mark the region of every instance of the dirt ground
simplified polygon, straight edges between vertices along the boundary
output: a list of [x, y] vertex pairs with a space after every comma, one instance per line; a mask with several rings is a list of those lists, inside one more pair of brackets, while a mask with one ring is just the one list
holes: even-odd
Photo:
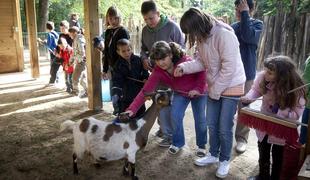
[[[122, 161], [117, 161], [105, 163], [99, 168], [95, 168], [91, 162], [91, 158], [87, 157], [84, 161], [79, 163], [80, 174], [76, 176], [72, 174], [72, 146], [73, 142], [72, 133], [59, 133], [59, 127], [60, 123], [68, 119], [76, 120], [93, 115], [98, 118], [105, 121], [109, 121], [114, 117], [111, 115], [112, 109], [111, 103], [103, 103], [102, 111], [97, 112], [89, 111], [87, 107], [87, 99], [82, 99], [70, 95], [66, 93], [61, 85], [55, 86], [47, 86], [49, 63], [41, 60], [41, 77], [37, 79], [30, 79], [29, 64], [26, 64], [26, 70], [22, 73], [0, 74], [0, 179], [15, 179], [19, 180], [38, 179], [81, 179], [94, 180], [99, 179], [114, 180], [131, 179], [122, 175]], [[215, 175], [216, 165], [204, 167], [198, 167], [193, 164], [195, 158], [195, 134], [191, 108], [188, 108], [184, 121], [184, 125], [186, 138], [186, 145], [178, 155], [169, 155], [166, 148], [162, 148], [157, 145], [158, 139], [153, 135], [158, 128], [157, 124], [154, 125], [150, 133], [148, 143], [145, 149], [137, 153], [137, 157], [136, 172], [140, 179], [145, 180], [164, 180], [172, 179], [187, 180], [216, 179]], [[255, 133], [252, 129], [247, 152], [240, 155], [236, 154], [233, 149], [232, 153], [231, 166], [229, 176], [225, 179], [246, 179], [248, 176], [257, 174], [258, 168], [257, 160], [258, 156]]]

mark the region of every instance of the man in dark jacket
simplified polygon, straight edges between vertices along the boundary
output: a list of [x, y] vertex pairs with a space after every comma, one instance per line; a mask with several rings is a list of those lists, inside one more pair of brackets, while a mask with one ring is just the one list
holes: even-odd
[[[255, 78], [256, 72], [256, 58], [257, 60], [256, 52], [258, 44], [263, 27], [262, 21], [255, 19], [251, 18], [252, 11], [253, 13], [254, 5], [253, 0], [235, 0], [235, 11], [236, 19], [239, 21], [231, 25], [234, 30], [237, 37], [239, 41], [240, 47], [240, 52], [244, 67], [246, 76], [245, 93], [249, 91], [252, 85]], [[237, 122], [235, 134], [235, 138], [237, 143], [236, 150], [238, 153], [242, 153], [246, 150], [246, 146], [250, 129], [242, 124]], [[239, 109], [243, 106], [239, 103]]]

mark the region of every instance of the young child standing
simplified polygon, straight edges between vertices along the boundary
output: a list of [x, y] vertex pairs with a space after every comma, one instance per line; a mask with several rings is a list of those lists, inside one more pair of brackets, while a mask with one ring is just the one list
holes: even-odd
[[47, 34], [47, 38], [46, 40], [42, 40], [39, 38], [38, 37], [38, 41], [45, 44], [48, 49], [48, 50], [50, 54], [50, 72], [51, 78], [49, 82], [49, 84], [53, 84], [54, 83], [56, 79], [56, 74], [55, 77], [51, 77], [53, 76], [53, 65], [55, 62], [55, 57], [57, 44], [59, 36], [57, 32], [54, 31], [54, 22], [48, 21], [46, 24], [46, 31], [48, 32]]
[[[272, 113], [281, 118], [286, 118], [297, 121], [302, 114], [305, 106], [305, 89], [297, 90], [290, 93], [287, 92], [303, 85], [303, 82], [290, 58], [285, 56], [275, 56], [265, 60], [264, 64], [265, 70], [258, 75], [254, 82], [254, 84], [249, 92], [244, 96], [240, 98], [243, 103], [250, 103], [263, 96], [261, 108], [261, 112]], [[259, 175], [255, 178], [260, 180], [271, 179], [279, 179], [282, 165], [285, 140], [269, 135], [264, 132], [256, 130], [256, 132], [258, 139], [259, 161]], [[272, 157], [272, 169], [270, 174], [270, 153]]]
[[73, 48], [69, 46], [65, 38], [60, 38], [60, 41], [58, 41], [58, 45], [60, 48], [59, 54], [59, 58], [62, 58], [63, 60], [63, 69], [65, 73], [65, 74], [66, 92], [71, 93], [73, 89], [72, 84], [72, 77], [73, 71], [74, 69], [72, 65], [70, 65], [69, 61], [71, 57], [73, 54]]
[[220, 163], [215, 176], [221, 178], [225, 178], [229, 172], [231, 152], [233, 141], [233, 121], [237, 106], [239, 97], [244, 94], [244, 85], [246, 78], [240, 54], [238, 40], [232, 28], [228, 25], [207, 14], [196, 8], [191, 8], [184, 13], [181, 19], [180, 24], [182, 30], [188, 37], [190, 46], [197, 45], [198, 52], [196, 60], [179, 64], [175, 72], [175, 76], [179, 76], [196, 72], [207, 70], [208, 95], [207, 102], [207, 110], [206, 115], [208, 124], [210, 144], [209, 154], [202, 158], [195, 160], [195, 164], [199, 166], [204, 166], [211, 163]]
[[[117, 50], [116, 44], [118, 40], [123, 39], [130, 39], [129, 33], [127, 29], [121, 25], [121, 17], [120, 13], [117, 9], [116, 7], [112, 6], [108, 8], [106, 15], [106, 28], [104, 40], [104, 50], [103, 54], [104, 54], [102, 63], [103, 67], [102, 78], [107, 80], [108, 79], [112, 79], [114, 74], [114, 70], [115, 64], [119, 57]], [[113, 114], [115, 114], [119, 111], [119, 107], [115, 106], [113, 106], [114, 110]], [[109, 87], [113, 87], [113, 82], [111, 82]], [[114, 101], [116, 100], [111, 100]]]
[[[131, 45], [128, 39], [119, 39], [116, 44], [117, 48], [117, 53], [119, 54], [119, 58], [115, 65], [114, 71], [114, 75], [112, 78], [112, 85], [113, 83], [112, 92], [112, 99], [114, 104], [117, 103], [119, 108], [119, 113], [124, 112], [129, 106], [142, 88], [149, 75], [147, 70], [144, 69], [142, 62], [140, 57], [133, 54]], [[137, 112], [136, 116], [139, 117], [145, 112], [145, 106], [143, 105]]]
[[[167, 129], [163, 129], [164, 133], [172, 138], [172, 144], [167, 144], [169, 148], [168, 151], [171, 154], [177, 154], [185, 144], [183, 121], [186, 109], [189, 103], [191, 103], [192, 107], [195, 124], [196, 138], [196, 144], [198, 148], [196, 152], [196, 156], [204, 156], [205, 152], [205, 145], [207, 142], [207, 122], [205, 117], [206, 99], [206, 72], [204, 71], [179, 77], [174, 77], [173, 73], [178, 64], [191, 61], [190, 57], [185, 55], [185, 52], [181, 49], [179, 45], [173, 42], [168, 43], [164, 41], [158, 41], [153, 46], [150, 53], [151, 60], [154, 60], [156, 65], [153, 70], [152, 73], [142, 89], [129, 107], [127, 112], [132, 116], [141, 106], [144, 102], [144, 93], [152, 92], [161, 84], [171, 88], [175, 91], [172, 100], [171, 111], [171, 115], [172, 122], [160, 126], [167, 127]], [[173, 132], [166, 132], [166, 130], [170, 130], [171, 128]], [[163, 123], [167, 121], [160, 121], [160, 123]]]
[[[70, 64], [74, 64], [74, 71], [72, 77], [73, 89], [73, 93], [77, 94], [81, 98], [87, 97], [87, 80], [86, 61], [86, 57], [85, 46], [86, 42], [84, 36], [80, 33], [80, 29], [78, 27], [74, 26], [69, 28], [69, 32], [70, 36], [73, 40], [73, 42], [72, 46], [74, 51], [72, 56], [70, 60]], [[80, 84], [83, 90], [79, 90], [78, 84]]]

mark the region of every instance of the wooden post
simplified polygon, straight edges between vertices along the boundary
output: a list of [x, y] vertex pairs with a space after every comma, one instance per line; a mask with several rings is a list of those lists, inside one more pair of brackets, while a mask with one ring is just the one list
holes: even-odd
[[88, 81], [88, 105], [89, 109], [94, 110], [99, 110], [102, 108], [101, 87], [101, 69], [100, 56], [99, 52], [95, 50], [92, 44], [92, 39], [99, 34], [99, 13], [98, 8], [99, 10], [99, 4], [98, 0], [84, 0], [84, 10], [85, 28], [86, 50], [87, 71]]
[[14, 37], [16, 41], [16, 46], [18, 61], [18, 69], [20, 72], [24, 70], [24, 52], [23, 48], [22, 33], [21, 17], [20, 12], [20, 4], [19, 0], [14, 0], [16, 1], [13, 1], [14, 6], [13, 10], [15, 15], [14, 26]]
[[37, 78], [40, 76], [39, 65], [39, 60], [37, 44], [37, 30], [36, 17], [35, 4], [35, 0], [26, 0], [26, 8], [27, 24], [28, 36], [30, 56], [31, 74], [33, 78]]

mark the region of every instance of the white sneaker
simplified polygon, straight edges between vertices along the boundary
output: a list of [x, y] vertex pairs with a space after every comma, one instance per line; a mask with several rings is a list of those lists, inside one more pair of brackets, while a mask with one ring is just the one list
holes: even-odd
[[216, 175], [218, 178], [225, 178], [228, 174], [230, 166], [230, 162], [228, 161], [222, 161], [224, 162], [219, 162], [219, 166], [217, 170]]
[[247, 143], [242, 141], [238, 142], [237, 143], [237, 144], [235, 148], [237, 153], [242, 153], [246, 151], [246, 149]]
[[194, 164], [198, 166], [206, 166], [206, 165], [219, 162], [219, 158], [212, 156], [209, 152], [205, 157], [199, 158], [195, 160]]

